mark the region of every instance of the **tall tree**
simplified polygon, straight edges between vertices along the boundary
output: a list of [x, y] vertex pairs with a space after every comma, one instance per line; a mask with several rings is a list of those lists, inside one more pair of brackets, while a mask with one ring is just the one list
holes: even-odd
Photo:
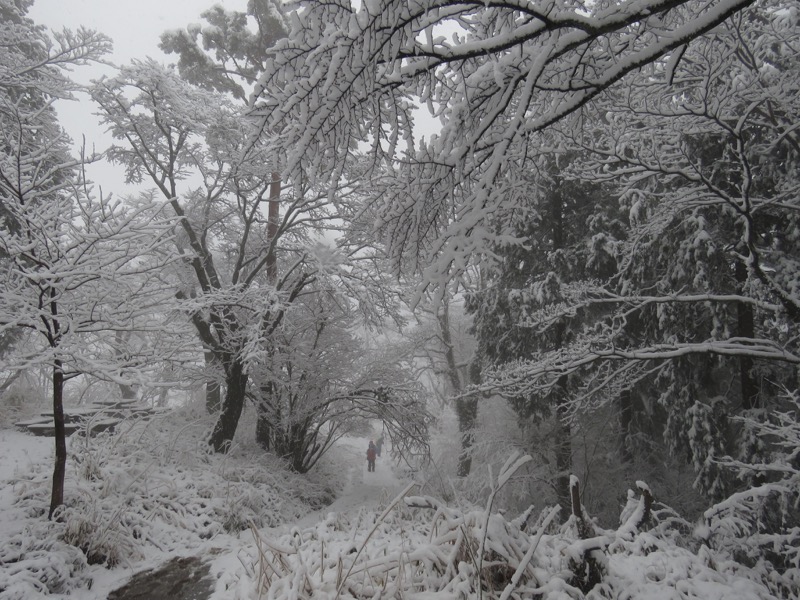
[[200, 14], [206, 24], [193, 24], [182, 30], [172, 30], [162, 33], [160, 47], [165, 53], [178, 55], [178, 71], [185, 80], [201, 87], [223, 93], [229, 93], [239, 100], [246, 100], [258, 78], [264, 71], [270, 47], [287, 34], [281, 6], [276, 0], [248, 0], [245, 12], [226, 9], [217, 4]]
[[[224, 451], [232, 440], [244, 406], [249, 380], [244, 351], [252, 337], [261, 339], [280, 326], [287, 308], [312, 283], [328, 261], [337, 271], [340, 285], [347, 286], [349, 277], [355, 284], [362, 269], [341, 268], [332, 258], [314, 250], [317, 239], [334, 216], [328, 197], [297, 181], [275, 201], [273, 177], [275, 158], [269, 147], [256, 139], [250, 122], [243, 118], [237, 104], [227, 97], [189, 84], [169, 69], [150, 61], [136, 63], [122, 69], [117, 77], [96, 82], [92, 93], [113, 136], [123, 142], [109, 149], [109, 157], [125, 165], [130, 181], [150, 180], [178, 217], [181, 230], [175, 241], [185, 264], [176, 292], [192, 322], [204, 349], [224, 373], [225, 394], [220, 415], [209, 442], [218, 451]], [[365, 297], [364, 291], [355, 290], [354, 298]], [[280, 202], [280, 215], [270, 207]], [[194, 188], [190, 173], [200, 184]]]
[[[492, 250], [501, 259], [496, 267], [486, 270], [484, 286], [468, 296], [467, 309], [473, 317], [473, 327], [478, 340], [478, 352], [489, 382], [496, 378], [494, 371], [502, 371], [505, 365], [523, 360], [535, 360], [544, 353], [557, 352], [572, 342], [586, 316], [558, 314], [565, 299], [563, 288], [585, 282], [606, 280], [616, 269], [614, 258], [608, 251], [624, 233], [624, 227], [607, 199], [608, 190], [597, 183], [564, 180], [563, 175], [573, 163], [580, 163], [583, 158], [579, 153], [566, 151], [553, 141], [553, 136], [539, 135], [531, 140], [531, 156], [537, 156], [527, 179], [527, 205], [498, 217], [497, 227], [512, 227], [517, 237], [524, 240], [524, 246], [499, 245]], [[580, 376], [561, 375], [547, 379], [536, 391], [508, 397], [522, 423], [536, 423], [547, 417], [553, 425], [549, 451], [553, 459], [552, 481], [558, 500], [566, 510], [570, 507], [569, 476], [573, 469], [573, 450], [569, 398], [580, 383]]]
[[[285, 36], [285, 26], [280, 6], [275, 0], [250, 0], [245, 12], [231, 11], [215, 6], [201, 13], [206, 25], [192, 24], [184, 30], [167, 31], [162, 34], [160, 47], [168, 54], [176, 54], [178, 71], [184, 80], [203, 88], [229, 94], [239, 101], [245, 101], [258, 77], [263, 71], [270, 46]], [[280, 200], [282, 184], [278, 164], [272, 166], [267, 219], [267, 240], [277, 240], [280, 232]], [[270, 285], [276, 285], [278, 276], [278, 262], [277, 251], [267, 254], [265, 273]], [[220, 385], [213, 379], [207, 383], [207, 406], [212, 410], [219, 405]], [[207, 366], [212, 366], [215, 360], [213, 352], [206, 351]], [[262, 434], [265, 416], [261, 414], [258, 418], [262, 426], [257, 429], [257, 438]]]
[[[151, 180], [177, 216], [182, 230], [177, 243], [192, 280], [176, 291], [192, 321], [202, 344], [224, 371], [225, 394], [219, 419], [209, 442], [218, 451], [224, 451], [232, 440], [243, 408], [248, 378], [242, 353], [250, 327], [270, 329], [282, 320], [285, 303], [295, 297], [314, 277], [305, 252], [306, 233], [328, 217], [325, 200], [296, 186], [284, 201], [284, 210], [274, 235], [263, 208], [270, 198], [272, 154], [261, 144], [248, 144], [252, 131], [228, 98], [190, 85], [173, 72], [150, 61], [122, 68], [118, 77], [97, 82], [92, 93], [113, 136], [125, 143], [111, 148], [108, 156], [126, 166], [129, 180]], [[262, 288], [270, 264], [274, 264], [278, 243], [286, 244], [288, 266], [284, 274], [267, 288], [273, 290], [266, 294]], [[201, 181], [196, 189], [183, 180], [191, 173]]]

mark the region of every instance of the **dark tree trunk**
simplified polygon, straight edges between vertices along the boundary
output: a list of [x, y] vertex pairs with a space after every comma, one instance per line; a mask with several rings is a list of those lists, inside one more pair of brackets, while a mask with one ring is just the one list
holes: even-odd
[[231, 359], [226, 366], [225, 371], [226, 375], [225, 379], [226, 387], [225, 399], [219, 416], [208, 443], [213, 447], [216, 452], [227, 452], [235, 434], [244, 405], [248, 376], [244, 372], [244, 366], [240, 359]]
[[55, 450], [55, 459], [51, 497], [48, 519], [52, 519], [55, 510], [64, 503], [64, 487], [66, 462], [67, 458], [65, 424], [63, 405], [63, 389], [64, 385], [63, 364], [58, 358], [53, 362], [52, 381]]
[[270, 415], [269, 407], [274, 398], [274, 386], [270, 381], [265, 384], [259, 386], [259, 397], [256, 406], [257, 416], [255, 438], [257, 443], [263, 450], [269, 451], [274, 445], [277, 451], [277, 445], [272, 443], [273, 430]]
[[[208, 414], [214, 414], [220, 410], [221, 402], [221, 390], [218, 379], [210, 377], [206, 380], [205, 389], [206, 410]], [[216, 363], [213, 352], [206, 350], [204, 353], [206, 374], [216, 373]]]
[[[747, 410], [758, 407], [758, 385], [752, 374], [753, 360], [750, 356], [740, 356], [739, 361], [740, 385], [742, 400], [742, 409]], [[737, 305], [737, 332], [739, 337], [748, 338], [753, 338], [755, 334], [754, 325], [754, 316], [752, 304], [740, 302]], [[743, 288], [747, 281], [747, 267], [738, 261], [735, 266], [735, 274], [739, 293], [744, 295]]]
[[[255, 432], [256, 441], [263, 450], [269, 451], [271, 447], [271, 440], [272, 430], [270, 421], [265, 406], [267, 401], [263, 398], [260, 398], [257, 407], [257, 411], [256, 434]], [[261, 390], [262, 395], [269, 392], [263, 388]]]
[[565, 409], [559, 405], [557, 412], [557, 424], [556, 429], [558, 438], [555, 445], [557, 474], [556, 479], [556, 490], [559, 503], [563, 508], [567, 508], [571, 506], [569, 483], [570, 470], [572, 466], [571, 457], [571, 433], [569, 425], [563, 420]]
[[562, 376], [556, 386], [557, 392], [555, 453], [556, 457], [556, 490], [559, 503], [566, 514], [571, 510], [570, 474], [572, 469], [571, 429], [568, 422], [568, 412], [564, 400], [566, 396], [566, 376]]
[[621, 392], [618, 400], [619, 418], [620, 431], [619, 434], [619, 450], [623, 461], [628, 463], [632, 462], [633, 458], [628, 442], [631, 431], [633, 416], [633, 392], [629, 388]]
[[456, 400], [456, 413], [458, 417], [459, 429], [461, 440], [461, 447], [458, 464], [457, 473], [458, 477], [465, 477], [469, 475], [471, 468], [471, 448], [474, 442], [474, 430], [477, 414], [477, 399], [469, 398]]
[[277, 254], [275, 245], [277, 236], [279, 231], [280, 213], [280, 204], [281, 184], [280, 173], [273, 171], [270, 187], [268, 209], [268, 218], [267, 237], [271, 247], [268, 252], [267, 257], [266, 269], [268, 280], [273, 285], [276, 283], [278, 275]]
[[[567, 419], [568, 415], [568, 410], [565, 404], [567, 396], [567, 375], [560, 377], [555, 386], [553, 399], [555, 403], [556, 427], [555, 453], [556, 457], [556, 489], [559, 503], [566, 515], [571, 508], [571, 495], [569, 483], [572, 466], [572, 452], [570, 427]], [[550, 195], [550, 207], [552, 243], [553, 250], [557, 251], [565, 248], [565, 203], [563, 197], [564, 192], [563, 188]], [[553, 340], [554, 349], [564, 348], [566, 335], [566, 323], [562, 320], [555, 328], [555, 336]]]
[[268, 451], [270, 450], [270, 445], [271, 425], [268, 419], [264, 413], [259, 413], [257, 417], [256, 430], [256, 441], [263, 450]]
[[[474, 429], [476, 424], [478, 411], [478, 397], [470, 397], [456, 400], [456, 409], [459, 425], [459, 430], [461, 437], [461, 448], [456, 476], [465, 477], [469, 475], [471, 468], [471, 451], [474, 441]], [[475, 384], [480, 383], [480, 367], [477, 362], [473, 362], [470, 366], [470, 383]]]

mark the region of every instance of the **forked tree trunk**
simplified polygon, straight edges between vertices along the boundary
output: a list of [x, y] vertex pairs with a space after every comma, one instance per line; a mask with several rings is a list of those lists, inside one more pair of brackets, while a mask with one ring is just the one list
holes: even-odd
[[209, 444], [217, 452], [228, 452], [234, 436], [243, 410], [248, 377], [244, 370], [244, 365], [240, 359], [232, 359], [225, 367], [225, 378], [226, 388], [225, 399], [216, 424], [209, 440]]
[[63, 405], [63, 392], [64, 384], [63, 365], [60, 359], [55, 359], [53, 364], [52, 377], [53, 408], [55, 451], [55, 462], [54, 466], [50, 506], [48, 516], [51, 520], [56, 509], [64, 503], [64, 492], [65, 470], [67, 456], [64, 412]]

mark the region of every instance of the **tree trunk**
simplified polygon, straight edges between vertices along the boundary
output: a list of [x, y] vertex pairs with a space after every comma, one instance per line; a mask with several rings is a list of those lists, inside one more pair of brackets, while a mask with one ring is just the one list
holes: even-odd
[[257, 443], [263, 450], [268, 451], [274, 446], [277, 448], [277, 444], [272, 443], [273, 432], [269, 409], [270, 405], [275, 399], [275, 387], [271, 381], [259, 386], [259, 396], [256, 405], [257, 416], [255, 438]]
[[237, 358], [229, 361], [225, 367], [225, 373], [226, 393], [219, 417], [209, 440], [209, 444], [214, 448], [215, 452], [227, 452], [230, 448], [231, 443], [235, 434], [244, 405], [248, 377], [244, 370], [244, 365], [241, 360]]
[[[758, 386], [752, 374], [753, 360], [750, 356], [739, 356], [740, 387], [742, 400], [742, 409], [747, 410], [758, 407]], [[737, 307], [737, 333], [739, 337], [751, 338], [755, 336], [753, 306], [748, 303], [738, 302]], [[736, 262], [735, 270], [738, 292], [744, 296], [744, 286], [747, 281], [747, 268], [742, 262]]]
[[[280, 215], [280, 197], [282, 186], [279, 172], [272, 172], [269, 196], [267, 228], [267, 240], [270, 245], [266, 259], [267, 281], [275, 287], [278, 277], [278, 268], [276, 246], [276, 240], [279, 231]], [[257, 419], [255, 436], [257, 444], [267, 452], [270, 448], [271, 425], [264, 411], [261, 407], [257, 405]], [[261, 393], [265, 393], [264, 387]]]
[[[572, 460], [571, 433], [568, 421], [568, 410], [565, 404], [567, 396], [567, 375], [559, 377], [554, 388], [554, 394], [556, 421], [556, 431], [555, 450], [557, 471], [556, 476], [556, 489], [559, 503], [566, 515], [571, 508], [571, 499], [569, 482], [572, 469]], [[550, 209], [552, 241], [553, 250], [557, 251], [565, 248], [565, 203], [563, 197], [564, 191], [562, 187], [550, 196]], [[566, 322], [562, 319], [555, 328], [554, 349], [563, 348], [566, 335]]]
[[[461, 446], [457, 470], [457, 477], [465, 477], [469, 475], [471, 468], [471, 448], [474, 442], [474, 429], [477, 416], [477, 398], [456, 399], [455, 406], [459, 427]], [[449, 323], [449, 305], [447, 299], [442, 300], [442, 310], [436, 315], [439, 324], [446, 365], [446, 370], [453, 395], [459, 395], [464, 388], [458, 371]], [[470, 366], [470, 383], [476, 384], [480, 382], [480, 371], [477, 362], [473, 362]]]
[[[120, 330], [115, 333], [115, 356], [119, 362], [123, 360], [123, 354], [122, 345], [129, 340], [132, 333]], [[137, 396], [135, 389], [131, 386], [123, 383], [118, 383], [122, 400], [135, 400]]]
[[[206, 409], [208, 414], [213, 414], [219, 411], [221, 404], [221, 391], [219, 383], [216, 377], [209, 376], [205, 384], [205, 391]], [[216, 363], [213, 351], [207, 350], [204, 352], [205, 366], [205, 372], [208, 374], [215, 373], [216, 367]]]
[[261, 448], [266, 451], [269, 451], [271, 446], [270, 440], [271, 432], [271, 425], [269, 420], [262, 410], [258, 412], [256, 426], [256, 441]]
[[65, 471], [67, 455], [66, 446], [65, 420], [63, 406], [63, 391], [64, 383], [63, 366], [61, 360], [55, 359], [53, 365], [52, 376], [55, 452], [55, 459], [51, 497], [48, 519], [52, 519], [55, 510], [64, 503], [64, 491]]
[[271, 247], [268, 252], [267, 257], [266, 271], [269, 282], [274, 285], [277, 281], [278, 273], [276, 245], [276, 239], [279, 231], [280, 213], [280, 208], [279, 204], [281, 191], [281, 181], [279, 172], [273, 172], [270, 187], [268, 209], [267, 240]]
[[457, 473], [457, 477], [465, 477], [469, 475], [471, 468], [471, 448], [474, 442], [474, 430], [477, 414], [477, 399], [469, 398], [456, 400], [456, 413], [458, 417], [459, 429], [461, 440], [461, 447], [458, 464]]
[[556, 418], [556, 437], [555, 444], [556, 466], [556, 489], [558, 501], [566, 515], [571, 508], [570, 474], [572, 470], [572, 464], [571, 429], [568, 422], [568, 411], [564, 401], [566, 397], [566, 376], [562, 376], [556, 384], [557, 395]]
[[[459, 430], [461, 437], [461, 448], [458, 465], [457, 474], [458, 477], [465, 477], [469, 475], [471, 468], [471, 448], [474, 442], [474, 430], [477, 419], [478, 409], [478, 397], [470, 397], [456, 400], [456, 409], [459, 425]], [[477, 362], [473, 362], [470, 366], [470, 383], [475, 384], [480, 383], [480, 368]]]
[[633, 391], [629, 389], [621, 391], [618, 401], [620, 431], [619, 432], [619, 450], [623, 461], [628, 463], [632, 462], [633, 458], [628, 442], [631, 431], [633, 416]]
[[256, 430], [255, 437], [258, 444], [264, 451], [269, 451], [271, 447], [271, 441], [272, 429], [270, 420], [268, 416], [267, 408], [269, 400], [272, 398], [271, 391], [271, 383], [264, 386], [260, 386], [260, 392], [261, 396], [256, 406], [257, 414]]

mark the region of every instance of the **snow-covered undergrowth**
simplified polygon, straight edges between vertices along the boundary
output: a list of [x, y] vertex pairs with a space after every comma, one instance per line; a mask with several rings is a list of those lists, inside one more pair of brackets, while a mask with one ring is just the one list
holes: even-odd
[[534, 520], [534, 507], [513, 521], [492, 509], [499, 490], [532, 458], [514, 453], [489, 483], [490, 496], [484, 509], [455, 509], [430, 496], [409, 496], [415, 484], [377, 510], [362, 510], [348, 514], [331, 513], [316, 525], [272, 539], [255, 531], [256, 546], [250, 553], [250, 585], [241, 598], [348, 599], [400, 598], [417, 600], [506, 599], [541, 598], [551, 600], [582, 599], [682, 599], [686, 598], [764, 600], [795, 593], [796, 589], [776, 588], [767, 568], [748, 568], [692, 538], [692, 526], [670, 509], [655, 502], [648, 486], [638, 481], [639, 495], [630, 492], [616, 529], [602, 529], [592, 522], [578, 502], [579, 481], [572, 477], [573, 513], [560, 525], [557, 508], [544, 508]]
[[[732, 561], [722, 561], [703, 545], [696, 552], [677, 542], [679, 519], [668, 509], [653, 510], [653, 520], [645, 532], [634, 527], [641, 514], [641, 499], [630, 502], [619, 530], [594, 530], [591, 537], [582, 540], [574, 516], [560, 527], [553, 509], [543, 511], [536, 521], [523, 528], [524, 518], [511, 521], [485, 510], [464, 511], [450, 508], [429, 497], [397, 497], [383, 512], [364, 510], [350, 514], [333, 514], [314, 526], [272, 539], [262, 535], [250, 555], [250, 598], [344, 599], [391, 598], [426, 600], [546, 598], [550, 600], [615, 598], [622, 599], [771, 599], [776, 597], [761, 580], [759, 573]], [[591, 580], [599, 573], [600, 583]]]
[[13, 506], [21, 523], [0, 548], [0, 599], [27, 598], [88, 587], [92, 582], [86, 572], [89, 564], [132, 566], [146, 558], [190, 553], [222, 534], [236, 534], [251, 527], [270, 527], [292, 522], [331, 500], [331, 491], [305, 477], [290, 473], [282, 462], [250, 446], [235, 446], [227, 456], [210, 453], [205, 440], [212, 421], [187, 409], [145, 421], [123, 423], [116, 434], [70, 438], [64, 507], [53, 522], [47, 520], [53, 463], [46, 461], [32, 465], [30, 472], [15, 477]]
[[[377, 474], [364, 471], [360, 440], [353, 440], [308, 477], [290, 474], [279, 461], [242, 440], [225, 457], [208, 452], [205, 442], [212, 420], [185, 411], [146, 422], [129, 423], [114, 435], [70, 439], [66, 504], [57, 523], [46, 520], [52, 463], [39, 457], [14, 473], [12, 501], [3, 506], [14, 522], [0, 520], [7, 542], [0, 547], [0, 600], [68, 595], [79, 600], [103, 598], [134, 572], [160, 564], [176, 556], [199, 556], [212, 566], [211, 575], [218, 582], [210, 600], [401, 598], [406, 600], [507, 599], [701, 599], [708, 600], [798, 597], [797, 529], [779, 529], [780, 538], [766, 534], [760, 517], [776, 500], [775, 491], [796, 489], [796, 469], [787, 463], [787, 476], [770, 484], [770, 502], [755, 510], [759, 495], [737, 496], [708, 510], [699, 524], [689, 523], [644, 492], [630, 492], [616, 527], [602, 528], [580, 508], [568, 519], [540, 503], [519, 517], [498, 510], [503, 490], [533, 461], [517, 455], [484, 482], [484, 507], [470, 505], [460, 498], [445, 501], [430, 494], [433, 486], [408, 483], [403, 494], [392, 497], [402, 485], [389, 468], [390, 454], [385, 455]], [[338, 512], [308, 514], [330, 501], [336, 492]], [[0, 487], [0, 501], [9, 499], [11, 486]], [[245, 424], [240, 440], [253, 439]], [[773, 552], [755, 552], [768, 545]]]

